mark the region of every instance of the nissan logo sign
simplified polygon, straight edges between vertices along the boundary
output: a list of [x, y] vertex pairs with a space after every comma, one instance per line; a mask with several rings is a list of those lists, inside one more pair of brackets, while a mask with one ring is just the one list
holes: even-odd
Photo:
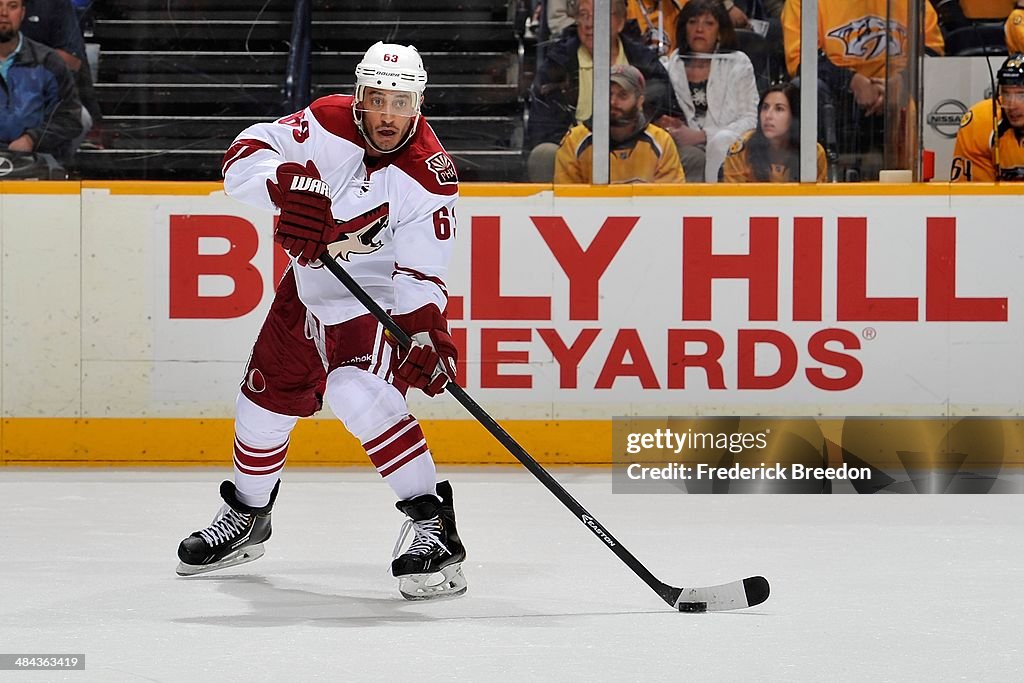
[[956, 138], [962, 116], [968, 111], [968, 107], [958, 100], [948, 99], [938, 103], [927, 116], [927, 124], [936, 132], [943, 137], [951, 139]]
[[14, 167], [13, 163], [10, 159], [6, 157], [0, 156], [0, 177], [8, 175], [14, 171]]

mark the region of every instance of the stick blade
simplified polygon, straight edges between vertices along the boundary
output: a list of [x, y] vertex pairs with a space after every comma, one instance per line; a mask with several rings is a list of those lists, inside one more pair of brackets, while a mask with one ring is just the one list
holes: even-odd
[[755, 576], [721, 585], [708, 587], [682, 589], [673, 605], [681, 612], [695, 612], [724, 611], [748, 608], [765, 602], [770, 594], [770, 585], [763, 576]]

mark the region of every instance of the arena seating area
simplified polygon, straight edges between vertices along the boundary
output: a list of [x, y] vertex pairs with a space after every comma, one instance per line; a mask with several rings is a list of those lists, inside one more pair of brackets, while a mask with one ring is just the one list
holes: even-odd
[[[102, 149], [80, 150], [74, 171], [83, 178], [220, 179], [220, 159], [234, 136], [250, 122], [274, 119], [292, 112], [283, 93], [292, 21], [292, 1], [273, 0], [256, 16], [262, 3], [251, 0], [186, 1], [136, 0], [130, 3], [97, 3], [93, 41], [101, 45], [97, 90], [104, 116]], [[457, 4], [440, 0], [314, 0], [312, 35], [312, 96], [352, 91], [354, 67], [362, 53], [376, 40], [414, 44], [423, 55], [431, 78], [424, 110], [455, 160], [464, 180], [512, 181], [520, 178], [522, 123], [519, 44], [507, 0], [460, 0]]]
[[[221, 157], [235, 135], [250, 122], [280, 118], [295, 109], [286, 96], [285, 83], [295, 4], [288, 0], [134, 0], [130, 3], [94, 2], [94, 41], [101, 46], [96, 90], [104, 116], [96, 145], [86, 145], [69, 168], [74, 177], [170, 180], [219, 180]], [[518, 181], [524, 178], [522, 147], [525, 105], [537, 58], [544, 53], [543, 29], [539, 37], [523, 30], [529, 2], [515, 0], [312, 0], [311, 97], [352, 92], [354, 67], [365, 50], [376, 40], [414, 44], [422, 54], [431, 79], [424, 110], [458, 166], [462, 181]], [[740, 48], [752, 58], [759, 89], [786, 77], [780, 35], [771, 32], [767, 39], [749, 30], [739, 30]], [[1004, 55], [1000, 22], [983, 22], [946, 34], [948, 55]]]

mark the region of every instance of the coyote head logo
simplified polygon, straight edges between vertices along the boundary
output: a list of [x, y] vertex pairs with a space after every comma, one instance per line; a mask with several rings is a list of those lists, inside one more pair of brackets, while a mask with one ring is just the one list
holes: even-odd
[[389, 204], [385, 202], [377, 207], [348, 221], [335, 220], [336, 226], [341, 228], [343, 232], [338, 240], [328, 245], [329, 254], [333, 257], [349, 261], [352, 254], [367, 254], [377, 251], [383, 244], [375, 239], [381, 231], [387, 228], [389, 223]]

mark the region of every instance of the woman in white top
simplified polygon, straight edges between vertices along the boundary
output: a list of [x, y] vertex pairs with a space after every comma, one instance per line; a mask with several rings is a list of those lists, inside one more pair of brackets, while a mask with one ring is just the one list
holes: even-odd
[[682, 109], [681, 116], [663, 116], [654, 122], [669, 132], [677, 144], [689, 183], [692, 175], [699, 181], [717, 182], [721, 166], [730, 147], [746, 132], [756, 127], [759, 97], [752, 64], [745, 54], [737, 50], [737, 38], [728, 15], [718, 0], [690, 0], [682, 10], [676, 24], [676, 43], [678, 48], [670, 53], [666, 67], [677, 99]]

